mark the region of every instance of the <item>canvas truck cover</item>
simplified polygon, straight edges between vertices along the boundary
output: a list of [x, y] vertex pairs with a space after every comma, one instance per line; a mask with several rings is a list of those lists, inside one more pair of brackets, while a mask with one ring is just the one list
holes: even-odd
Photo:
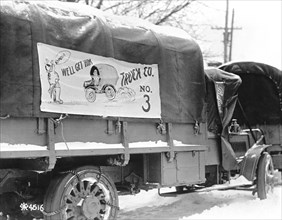
[[117, 16], [105, 14], [94, 8], [79, 4], [54, 1], [43, 2], [37, 1], [23, 2], [1, 1], [1, 30], [1, 97], [1, 116], [24, 117], [50, 117], [57, 113], [66, 113], [75, 115], [111, 116], [149, 118], [161, 118], [165, 121], [182, 122], [188, 122], [203, 121], [202, 115], [205, 96], [205, 76], [203, 68], [202, 54], [198, 45], [187, 33], [179, 29], [157, 26], [138, 19]]
[[228, 141], [228, 126], [232, 118], [233, 114], [236, 104], [238, 96], [238, 90], [242, 82], [240, 77], [232, 73], [221, 70], [214, 68], [204, 70], [206, 74], [207, 96], [207, 126], [209, 131], [219, 135], [221, 140], [221, 155], [222, 165], [225, 170], [230, 170], [234, 169], [237, 164], [236, 157], [235, 153]]
[[233, 73], [239, 76], [242, 80], [242, 84], [238, 91], [239, 100], [242, 106], [245, 116], [245, 118], [243, 114], [241, 109], [237, 105], [235, 109], [234, 117], [237, 118], [239, 123], [247, 125], [248, 124], [252, 125], [265, 124], [272, 124], [281, 123], [282, 119], [282, 74], [281, 70], [269, 65], [263, 63], [242, 61], [240, 62], [232, 62], [221, 65], [219, 68], [225, 71]]

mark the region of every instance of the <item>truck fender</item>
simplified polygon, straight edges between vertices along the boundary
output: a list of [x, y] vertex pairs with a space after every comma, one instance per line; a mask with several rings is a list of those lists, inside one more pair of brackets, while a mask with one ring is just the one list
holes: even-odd
[[241, 163], [240, 164], [240, 174], [244, 176], [247, 180], [252, 181], [253, 181], [255, 176], [258, 162], [261, 155], [263, 151], [271, 145], [264, 145], [266, 144], [259, 145], [255, 143], [246, 153]]

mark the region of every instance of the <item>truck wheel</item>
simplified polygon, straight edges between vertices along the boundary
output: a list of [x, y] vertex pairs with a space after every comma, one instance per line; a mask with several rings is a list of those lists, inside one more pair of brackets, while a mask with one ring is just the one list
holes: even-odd
[[257, 187], [258, 197], [262, 200], [267, 198], [267, 194], [271, 191], [273, 190], [274, 184], [274, 168], [271, 156], [266, 152], [264, 153], [263, 153], [259, 160], [258, 164], [257, 173]]
[[47, 220], [70, 220], [74, 219], [85, 220], [90, 219], [101, 220], [116, 219], [118, 212], [118, 197], [116, 187], [110, 178], [106, 175], [100, 172], [96, 167], [90, 166], [82, 167], [73, 172], [68, 173], [52, 181], [48, 189], [44, 199], [44, 214]]
[[114, 99], [116, 95], [116, 91], [114, 87], [110, 85], [109, 85], [105, 87], [105, 93], [106, 97], [110, 100]]
[[95, 90], [94, 90], [90, 88], [86, 89], [85, 90], [85, 96], [87, 100], [87, 101], [92, 102], [94, 102], [96, 99], [96, 94]]

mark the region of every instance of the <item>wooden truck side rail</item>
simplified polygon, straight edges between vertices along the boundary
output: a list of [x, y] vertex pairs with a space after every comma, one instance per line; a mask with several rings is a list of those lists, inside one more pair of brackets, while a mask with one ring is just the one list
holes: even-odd
[[[159, 124], [150, 123], [155, 126], [155, 131], [156, 136], [160, 136], [160, 140], [150, 141], [134, 141], [134, 138], [139, 139], [136, 135], [142, 131], [140, 130], [135, 132], [134, 137], [130, 133], [134, 132], [134, 127], [136, 122], [119, 121], [108, 120], [106, 124], [104, 123], [108, 128], [102, 127], [98, 130], [96, 130], [96, 133], [110, 133], [106, 130], [113, 127], [113, 123], [121, 124], [121, 128], [116, 130], [113, 134], [104, 134], [108, 137], [114, 137], [114, 143], [109, 143], [97, 142], [93, 141], [69, 142], [68, 137], [73, 135], [76, 132], [82, 132], [82, 130], [77, 130], [71, 125], [79, 123], [79, 119], [72, 119], [70, 117], [60, 121], [50, 118], [42, 119], [33, 119], [37, 121], [37, 129], [33, 129], [26, 126], [26, 130], [33, 131], [26, 135], [35, 139], [41, 137], [40, 144], [30, 144], [32, 140], [26, 140], [22, 143], [6, 144], [5, 141], [10, 141], [4, 137], [7, 137], [9, 132], [18, 132], [14, 130], [15, 126], [19, 127], [24, 126], [20, 124], [13, 126], [11, 124], [11, 120], [16, 124], [19, 119], [15, 118], [15, 119], [10, 118], [2, 121], [1, 129], [7, 131], [4, 132], [0, 149], [0, 159], [15, 159], [20, 158], [33, 159], [45, 157], [48, 162], [48, 170], [52, 170], [56, 163], [57, 158], [70, 157], [96, 156], [107, 155], [123, 155], [122, 158], [129, 158], [123, 165], [127, 164], [130, 158], [130, 154], [166, 153], [170, 154], [173, 160], [173, 156], [176, 152], [189, 151], [205, 151], [208, 147], [202, 144], [198, 144], [196, 139], [198, 139], [201, 135], [197, 137], [190, 128], [191, 135], [187, 134], [187, 137], [190, 136], [190, 140], [195, 139], [194, 141], [185, 143], [174, 140], [173, 123], [163, 123], [162, 125], [166, 127], [162, 134], [158, 134], [157, 125]], [[91, 123], [96, 123], [98, 120], [83, 120], [91, 126]], [[86, 129], [86, 132], [90, 138], [92, 133], [90, 129]], [[185, 124], [181, 124], [178, 126], [188, 126]], [[23, 130], [21, 135], [25, 135]], [[73, 127], [73, 129], [67, 128], [69, 127]], [[204, 139], [206, 137], [202, 135]]]

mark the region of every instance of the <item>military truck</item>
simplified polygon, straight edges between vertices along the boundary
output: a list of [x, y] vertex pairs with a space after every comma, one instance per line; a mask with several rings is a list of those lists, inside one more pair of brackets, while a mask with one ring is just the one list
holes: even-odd
[[[174, 187], [179, 191], [196, 185], [207, 186], [228, 180], [231, 172], [243, 175], [252, 182], [261, 199], [266, 198], [269, 188], [273, 186], [273, 167], [271, 158], [266, 150], [269, 146], [261, 142], [263, 135], [240, 156], [232, 147], [229, 140], [229, 129], [237, 98], [237, 91], [241, 81], [240, 76], [218, 69], [204, 70], [201, 50], [198, 45], [185, 31], [170, 27], [157, 26], [142, 20], [105, 14], [91, 7], [70, 3], [51, 1], [2, 1], [1, 6], [1, 39], [0, 118], [1, 125], [0, 158], [0, 206], [1, 218], [30, 219], [36, 218], [53, 219], [116, 219], [119, 211], [118, 194], [124, 192], [134, 194], [143, 189], [148, 190], [153, 188]], [[110, 99], [103, 94], [95, 93], [95, 101], [89, 102], [85, 97], [84, 83], [91, 78], [94, 86], [99, 84], [99, 75], [102, 71], [104, 76], [115, 77], [115, 95]], [[245, 136], [249, 137], [251, 133], [245, 132]]]
[[[257, 133], [263, 133], [264, 137], [264, 143], [271, 145], [267, 150], [272, 157], [274, 168], [282, 172], [282, 149], [281, 142], [282, 132], [281, 127], [282, 117], [281, 113], [282, 109], [282, 71], [275, 67], [264, 63], [251, 61], [238, 61], [234, 62], [230, 62], [222, 65], [219, 68], [225, 71], [238, 75], [241, 79], [242, 83], [238, 90], [238, 101], [234, 112], [233, 117], [236, 118], [242, 129], [247, 129], [254, 134], [251, 135], [251, 141], [256, 141], [257, 137]], [[241, 150], [244, 150], [244, 146]]]

